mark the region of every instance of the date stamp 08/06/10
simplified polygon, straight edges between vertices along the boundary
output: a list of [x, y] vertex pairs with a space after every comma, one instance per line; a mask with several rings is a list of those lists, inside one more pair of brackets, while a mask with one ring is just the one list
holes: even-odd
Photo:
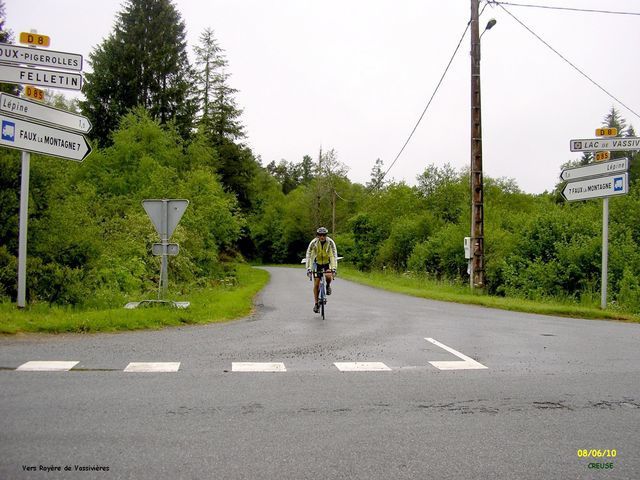
[[587, 469], [606, 470], [611, 470], [615, 467], [612, 459], [616, 458], [618, 453], [616, 449], [577, 449], [577, 457], [594, 460], [588, 463]]

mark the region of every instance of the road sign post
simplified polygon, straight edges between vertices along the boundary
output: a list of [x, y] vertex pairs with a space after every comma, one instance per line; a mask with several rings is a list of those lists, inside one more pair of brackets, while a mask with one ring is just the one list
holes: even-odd
[[[70, 119], [76, 122], [83, 122], [84, 117], [77, 119], [57, 112], [51, 119], [51, 108], [20, 98], [4, 94], [1, 103], [5, 108], [0, 108], [0, 145], [22, 151], [21, 158], [22, 162], [19, 217], [18, 276], [17, 307], [23, 309], [26, 305], [26, 276], [28, 209], [30, 152], [34, 152], [78, 161], [82, 161], [92, 151], [85, 137], [79, 134], [61, 130], [55, 127], [68, 128], [87, 133], [91, 127], [90, 123], [69, 124]], [[0, 44], [0, 81], [26, 86], [26, 95], [40, 100], [44, 100], [44, 92], [33, 85], [65, 89], [80, 90], [82, 85], [82, 73], [71, 73], [32, 67], [45, 67], [82, 72], [82, 55], [72, 53], [39, 50], [33, 47], [41, 46], [48, 47], [50, 43], [50, 37], [32, 31], [20, 33], [20, 41], [30, 47], [8, 44]], [[52, 123], [52, 126], [41, 125], [40, 121]], [[20, 117], [26, 117], [34, 120], [25, 119]], [[45, 118], [40, 118], [38, 112]]]
[[158, 301], [165, 301], [168, 283], [168, 255], [177, 255], [179, 248], [177, 244], [170, 244], [169, 240], [188, 206], [189, 201], [182, 199], [149, 199], [142, 202], [143, 207], [152, 221], [158, 234], [160, 235], [161, 243], [153, 245], [152, 253], [161, 257], [161, 262], [160, 281], [158, 295]]
[[628, 193], [628, 175], [629, 161], [625, 158], [616, 159], [604, 162], [610, 158], [610, 151], [640, 150], [640, 137], [615, 137], [618, 133], [617, 128], [597, 128], [595, 134], [601, 138], [570, 140], [570, 151], [594, 152], [596, 163], [576, 168], [564, 170], [561, 174], [561, 179], [569, 182], [564, 188], [562, 194], [567, 201], [583, 200], [594, 198], [603, 198], [602, 255], [601, 288], [601, 308], [605, 309], [607, 305], [608, 273], [609, 197]]
[[26, 274], [27, 252], [28, 205], [30, 166], [30, 153], [22, 150], [21, 157], [22, 168], [21, 171], [21, 185], [20, 196], [19, 219], [19, 241], [18, 264], [18, 277], [17, 304], [18, 308], [26, 308]]

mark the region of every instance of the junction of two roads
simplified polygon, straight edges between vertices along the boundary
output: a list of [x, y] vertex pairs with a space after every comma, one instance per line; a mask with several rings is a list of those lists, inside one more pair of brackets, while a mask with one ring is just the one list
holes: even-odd
[[329, 301], [325, 322], [312, 312], [312, 292], [302, 270], [270, 267], [271, 281], [258, 297], [254, 315], [232, 323], [117, 334], [39, 336], [27, 335], [0, 337], [0, 478], [309, 479], [437, 479], [640, 478], [640, 325], [533, 315], [407, 297], [339, 280]]

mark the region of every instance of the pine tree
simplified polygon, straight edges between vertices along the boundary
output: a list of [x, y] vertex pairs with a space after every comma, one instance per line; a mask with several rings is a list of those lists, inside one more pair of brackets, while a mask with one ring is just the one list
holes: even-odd
[[374, 166], [371, 171], [370, 177], [370, 181], [366, 183], [366, 188], [370, 191], [376, 190], [384, 188], [384, 179], [383, 162], [379, 157], [376, 161]]
[[85, 75], [86, 79], [83, 91], [87, 100], [80, 103], [83, 113], [89, 117], [94, 126], [91, 134], [103, 145], [109, 143], [109, 134], [117, 125], [120, 118], [132, 108], [141, 106], [148, 110], [151, 116], [163, 124], [173, 122], [184, 139], [190, 137], [195, 110], [195, 101], [191, 98], [193, 70], [189, 64], [186, 50], [185, 25], [171, 0], [128, 0], [123, 9], [118, 15], [114, 30], [90, 55], [90, 61], [93, 71]]
[[243, 111], [237, 106], [234, 96], [238, 91], [229, 85], [230, 74], [226, 70], [228, 66], [228, 62], [211, 29], [207, 28], [200, 36], [200, 44], [194, 48], [196, 56], [196, 72], [198, 99], [198, 105], [200, 114], [199, 123], [200, 128], [210, 137], [214, 145], [220, 146], [226, 141], [235, 142], [246, 137], [240, 119]]

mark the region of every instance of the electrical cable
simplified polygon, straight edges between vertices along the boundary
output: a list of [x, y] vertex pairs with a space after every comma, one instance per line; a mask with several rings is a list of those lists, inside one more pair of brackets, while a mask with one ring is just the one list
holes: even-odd
[[[436, 87], [427, 104], [407, 139], [391, 164], [382, 176], [377, 182], [374, 188], [378, 189], [384, 179], [391, 169], [393, 167], [413, 136], [434, 98], [448, 71], [456, 55], [469, 28], [471, 21], [469, 21], [466, 26], [461, 37]], [[482, 11], [483, 11], [487, 4], [486, 3]]]
[[489, 3], [493, 5], [505, 5], [521, 7], [528, 7], [545, 9], [558, 10], [581, 12], [594, 13], [612, 14], [623, 15], [631, 15], [640, 16], [640, 12], [626, 12], [620, 11], [598, 10], [594, 9], [572, 8], [568, 7], [548, 6], [543, 5], [523, 4], [506, 2], [502, 2], [493, 0], [489, 0]]
[[499, 2], [489, 2], [492, 4], [496, 4], [528, 31], [563, 60], [567, 63], [598, 88], [615, 101], [617, 102], [640, 119], [640, 114], [639, 114], [616, 97], [608, 91], [565, 57], [544, 40], [520, 20], [516, 17]]

